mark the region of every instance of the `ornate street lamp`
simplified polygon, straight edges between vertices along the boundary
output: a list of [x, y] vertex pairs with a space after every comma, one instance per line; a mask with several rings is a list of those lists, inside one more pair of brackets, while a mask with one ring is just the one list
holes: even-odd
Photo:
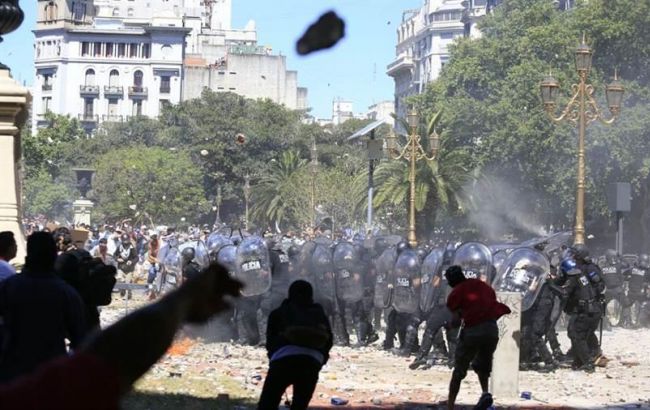
[[584, 244], [585, 240], [584, 215], [585, 177], [585, 142], [586, 126], [593, 121], [598, 120], [605, 124], [612, 124], [620, 113], [621, 105], [624, 92], [624, 88], [619, 81], [616, 70], [613, 82], [606, 86], [606, 97], [612, 117], [608, 119], [604, 117], [593, 96], [594, 88], [591, 84], [587, 84], [587, 79], [592, 66], [593, 50], [587, 45], [584, 35], [582, 41], [576, 50], [576, 70], [579, 76], [579, 83], [571, 85], [573, 94], [569, 102], [558, 117], [554, 116], [559, 90], [559, 83], [549, 74], [540, 85], [540, 89], [545, 111], [553, 122], [570, 121], [578, 126], [579, 133], [578, 148], [578, 162], [576, 200], [576, 218], [574, 232], [574, 244]]
[[393, 133], [387, 139], [387, 149], [389, 157], [393, 159], [404, 159], [409, 162], [410, 167], [409, 174], [410, 193], [409, 198], [409, 219], [408, 238], [409, 244], [413, 247], [417, 246], [417, 241], [415, 223], [415, 196], [416, 162], [420, 160], [431, 161], [436, 159], [439, 146], [439, 137], [434, 129], [428, 137], [430, 150], [429, 156], [421, 144], [421, 138], [418, 134], [419, 117], [417, 111], [411, 110], [407, 116], [407, 123], [410, 129], [410, 133], [407, 137], [407, 142], [404, 147], [400, 147]]
[[245, 182], [243, 192], [244, 190], [245, 208], [245, 217], [244, 226], [246, 231], [248, 231], [249, 227], [249, 203], [251, 190], [250, 183], [250, 175], [246, 173], [245, 178]]

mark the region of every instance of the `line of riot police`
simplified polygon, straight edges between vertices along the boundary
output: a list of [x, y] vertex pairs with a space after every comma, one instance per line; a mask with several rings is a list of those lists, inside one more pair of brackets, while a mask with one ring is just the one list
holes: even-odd
[[[457, 247], [451, 244], [440, 248], [421, 247], [412, 250], [407, 242], [396, 236], [381, 236], [367, 242], [358, 236], [351, 240], [336, 242], [320, 236], [299, 246], [284, 243], [279, 239], [215, 232], [204, 243], [199, 241], [170, 247], [163, 251], [163, 285], [167, 275], [180, 278], [212, 261], [220, 262], [245, 285], [241, 299], [231, 314], [220, 317], [220, 332], [226, 340], [231, 339], [247, 345], [259, 345], [264, 339], [265, 319], [282, 301], [290, 284], [297, 279], [307, 280], [314, 288], [316, 301], [322, 305], [332, 324], [336, 343], [345, 346], [351, 345], [351, 333], [355, 334], [356, 346], [366, 346], [378, 340], [383, 317], [385, 332], [382, 348], [403, 356], [415, 356], [410, 368], [427, 368], [437, 363], [451, 364], [459, 331], [450, 327], [451, 315], [445, 306], [449, 290], [443, 274], [450, 265], [460, 265], [468, 278], [477, 278], [491, 284], [496, 291], [520, 292], [522, 296], [521, 361], [523, 369], [551, 371], [567, 360], [557, 339], [556, 325], [562, 316], [568, 318], [568, 333], [573, 345], [568, 353], [574, 368], [589, 371], [602, 355], [596, 333], [608, 301], [617, 300], [625, 308], [632, 299], [643, 308], [647, 307], [648, 257], [639, 257], [634, 264], [616, 270], [628, 278], [628, 292], [623, 293], [610, 278], [609, 265], [603, 272], [590, 260], [585, 246], [568, 247], [569, 235], [565, 233], [517, 244], [487, 246], [479, 242], [467, 242]], [[643, 286], [632, 283], [638, 277], [643, 277]]]

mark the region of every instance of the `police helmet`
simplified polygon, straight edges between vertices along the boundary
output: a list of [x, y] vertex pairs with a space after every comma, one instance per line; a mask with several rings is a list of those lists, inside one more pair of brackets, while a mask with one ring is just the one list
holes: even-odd
[[575, 260], [571, 258], [566, 258], [561, 262], [560, 267], [560, 271], [562, 274], [564, 276], [577, 267], [577, 264]]
[[401, 240], [396, 246], [397, 253], [398, 255], [403, 251], [409, 249], [410, 249], [410, 245], [407, 241]]
[[586, 245], [582, 244], [575, 244], [572, 248], [575, 259], [580, 260], [584, 260], [588, 258], [589, 256], [589, 251]]
[[616, 262], [617, 257], [617, 253], [615, 250], [611, 249], [607, 249], [604, 254], [606, 262], [612, 264]]
[[195, 249], [192, 247], [185, 247], [181, 252], [181, 254], [184, 260], [189, 262], [195, 258]]

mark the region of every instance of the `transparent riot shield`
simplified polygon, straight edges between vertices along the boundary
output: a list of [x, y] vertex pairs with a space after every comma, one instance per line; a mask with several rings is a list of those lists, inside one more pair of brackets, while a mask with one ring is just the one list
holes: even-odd
[[363, 297], [363, 280], [361, 270], [361, 259], [358, 251], [353, 244], [346, 242], [342, 242], [336, 245], [333, 254], [333, 260], [335, 272], [337, 296], [344, 301], [352, 303], [360, 301]]
[[428, 312], [432, 310], [440, 296], [443, 281], [441, 280], [443, 272], [441, 272], [443, 257], [443, 250], [439, 248], [435, 248], [426, 256], [422, 264], [421, 271], [420, 307], [422, 312]]
[[244, 285], [242, 292], [242, 296], [257, 296], [265, 293], [271, 288], [271, 264], [268, 250], [263, 239], [256, 236], [250, 236], [243, 239], [237, 248], [236, 257], [236, 276]]
[[417, 252], [408, 248], [400, 253], [394, 266], [392, 275], [393, 291], [392, 305], [397, 312], [411, 314], [418, 312], [420, 297], [420, 292], [421, 266]]
[[518, 248], [511, 253], [503, 263], [493, 283], [493, 287], [496, 291], [515, 292], [521, 293], [522, 297], [522, 310], [525, 311], [532, 307], [544, 283], [550, 272], [550, 264], [548, 258], [541, 252], [535, 249], [529, 248]]
[[376, 276], [374, 298], [374, 307], [383, 309], [389, 307], [389, 289], [388, 287], [394, 266], [397, 259], [397, 253], [395, 247], [390, 247], [385, 249], [375, 262]]
[[317, 299], [323, 299], [334, 303], [336, 296], [336, 286], [333, 261], [331, 249], [328, 246], [317, 244], [313, 250], [311, 257], [310, 271], [314, 282]]
[[194, 249], [195, 253], [194, 261], [199, 265], [202, 270], [208, 267], [210, 263], [210, 258], [208, 248], [206, 245], [206, 243], [200, 240], [192, 240], [194, 241], [183, 242], [178, 248], [181, 253], [184, 249], [190, 247]]
[[490, 250], [485, 244], [478, 242], [468, 242], [461, 245], [455, 252], [453, 264], [461, 266], [465, 275], [469, 279], [479, 279], [487, 283], [491, 283], [493, 270], [492, 261], [492, 254]]

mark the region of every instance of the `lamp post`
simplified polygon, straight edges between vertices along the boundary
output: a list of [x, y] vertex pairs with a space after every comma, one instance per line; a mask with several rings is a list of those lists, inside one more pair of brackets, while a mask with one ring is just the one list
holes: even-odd
[[312, 228], [315, 228], [316, 222], [315, 211], [316, 203], [315, 205], [316, 189], [316, 175], [318, 167], [318, 162], [316, 142], [314, 138], [312, 141], [312, 146], [310, 151], [311, 157], [310, 167], [311, 169], [311, 213], [310, 215]]
[[245, 216], [244, 227], [248, 232], [249, 226], [249, 203], [251, 187], [250, 186], [250, 175], [246, 173], [245, 178], [244, 190], [245, 208]]
[[606, 98], [612, 117], [608, 119], [604, 117], [593, 96], [594, 90], [593, 85], [587, 83], [592, 61], [593, 51], [586, 43], [584, 34], [581, 43], [576, 50], [576, 70], [579, 76], [579, 83], [572, 85], [572, 97], [559, 116], [555, 116], [556, 105], [559, 89], [559, 84], [550, 74], [540, 83], [540, 88], [545, 110], [551, 120], [555, 122], [569, 121], [578, 126], [578, 158], [576, 204], [576, 216], [574, 232], [574, 244], [585, 244], [584, 210], [585, 202], [585, 137], [587, 125], [593, 121], [598, 120], [605, 124], [612, 124], [619, 115], [624, 89], [618, 78], [616, 70], [613, 82], [606, 86]]
[[215, 209], [216, 213], [215, 226], [219, 226], [220, 224], [220, 208], [222, 201], [222, 196], [221, 185], [217, 185], [217, 194], [215, 200], [216, 204]]
[[431, 161], [435, 160], [437, 154], [439, 142], [439, 136], [433, 129], [429, 137], [430, 157], [421, 144], [421, 138], [418, 134], [417, 128], [419, 121], [418, 113], [412, 109], [408, 114], [407, 119], [408, 126], [410, 127], [410, 133], [407, 137], [407, 144], [403, 147], [399, 146], [393, 133], [387, 140], [388, 155], [393, 159], [404, 159], [409, 162], [410, 167], [409, 172], [409, 183], [410, 187], [409, 204], [409, 221], [408, 238], [409, 244], [413, 247], [417, 246], [416, 230], [415, 225], [415, 200], [416, 162], [420, 160]]

